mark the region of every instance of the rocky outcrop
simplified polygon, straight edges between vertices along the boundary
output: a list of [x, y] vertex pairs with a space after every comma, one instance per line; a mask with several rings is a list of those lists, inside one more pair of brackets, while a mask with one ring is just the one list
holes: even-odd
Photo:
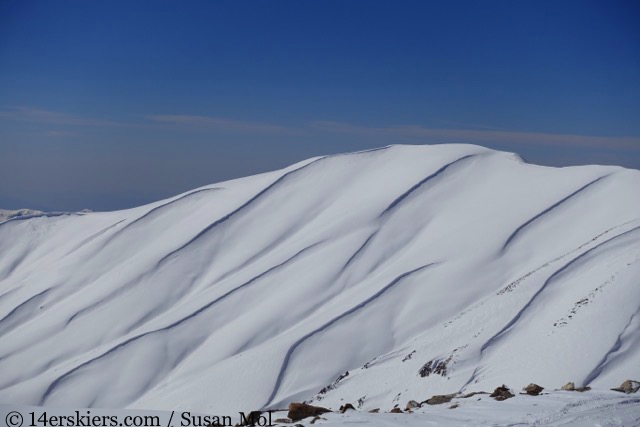
[[355, 408], [351, 403], [347, 403], [345, 404], [340, 406], [339, 411], [340, 413], [344, 413], [348, 410], [355, 410]]
[[443, 377], [447, 375], [447, 364], [450, 362], [451, 358], [450, 356], [447, 360], [431, 360], [421, 367], [418, 373], [422, 378], [427, 377], [432, 374], [442, 375]]
[[442, 395], [435, 395], [429, 399], [428, 399], [423, 403], [426, 403], [430, 405], [436, 405], [441, 404], [448, 403], [456, 396], [455, 392], [454, 394]]
[[293, 422], [301, 420], [308, 417], [318, 416], [325, 413], [330, 412], [330, 410], [322, 407], [314, 406], [303, 403], [291, 403], [288, 408], [288, 412], [287, 417], [293, 421]]
[[573, 382], [569, 382], [560, 388], [562, 389], [560, 390], [569, 391], [575, 391], [575, 385]]
[[573, 382], [569, 382], [560, 388], [562, 389], [560, 390], [567, 391], [572, 391], [583, 392], [591, 390], [591, 387], [587, 386], [578, 387], [576, 388], [574, 383]]
[[411, 410], [417, 408], [418, 408], [421, 406], [418, 402], [414, 400], [410, 400], [406, 405], [405, 410]]
[[537, 384], [531, 383], [522, 390], [527, 394], [533, 396], [537, 396], [545, 389]]
[[637, 391], [640, 390], [640, 383], [639, 381], [631, 380], [625, 380], [620, 386], [616, 388], [612, 388], [611, 390], [622, 392], [628, 394], [639, 392]]
[[325, 394], [330, 391], [336, 388], [338, 384], [339, 383], [347, 377], [349, 376], [349, 371], [347, 371], [343, 374], [339, 375], [337, 379], [332, 383], [321, 390], [320, 389], [319, 394]]
[[501, 386], [496, 388], [492, 394], [489, 396], [492, 397], [498, 401], [503, 401], [508, 399], [514, 397], [514, 395], [505, 384]]

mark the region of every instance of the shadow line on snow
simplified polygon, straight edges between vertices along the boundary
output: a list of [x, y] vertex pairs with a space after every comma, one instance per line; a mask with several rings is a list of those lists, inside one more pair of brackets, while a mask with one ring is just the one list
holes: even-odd
[[554, 272], [535, 293], [523, 307], [519, 311], [514, 318], [510, 321], [497, 333], [488, 340], [481, 348], [480, 352], [482, 353], [502, 336], [519, 320], [522, 315], [531, 305], [535, 300], [557, 276], [590, 253], [619, 238], [632, 233], [640, 229], [640, 225], [617, 235], [589, 249], [567, 263], [559, 269]]
[[301, 167], [286, 173], [281, 176], [273, 182], [253, 196], [239, 207], [210, 224], [193, 237], [188, 241], [176, 249], [172, 251], [160, 259], [157, 264], [158, 266], [162, 264], [179, 252], [186, 248], [216, 227], [224, 223], [249, 206], [284, 180], [291, 175], [304, 169], [327, 157], [321, 157]]
[[508, 238], [500, 251], [504, 252], [511, 242], [516, 238], [518, 234], [532, 223], [539, 219], [556, 208], [560, 206], [565, 202], [577, 195], [589, 187], [606, 178], [612, 174], [607, 174], [596, 179], [586, 184], [560, 200], [548, 207], [531, 218], [516, 228], [512, 234]]
[[118, 236], [122, 234], [126, 230], [151, 216], [161, 210], [186, 199], [190, 197], [204, 192], [211, 191], [220, 190], [224, 188], [218, 187], [214, 187], [212, 188], [205, 188], [193, 191], [168, 202], [159, 206], [157, 206], [134, 220], [123, 227], [108, 240], [104, 245], [105, 246]]
[[127, 219], [123, 219], [102, 229], [88, 237], [82, 241], [64, 255], [65, 256], [69, 255], [95, 239], [108, 231], [113, 228], [125, 221]]
[[[602, 237], [613, 230], [640, 220], [640, 218], [636, 218], [610, 228], [599, 234], [588, 242], [584, 243], [577, 248], [546, 263], [529, 272], [515, 280], [498, 292], [498, 295], [506, 289], [544, 268], [579, 250]], [[640, 228], [639, 226], [614, 236], [607, 240], [598, 244], [570, 261], [550, 276], [543, 285], [545, 288], [547, 282], [570, 266], [574, 262], [593, 250], [619, 237], [632, 232]], [[517, 314], [517, 316], [497, 333], [492, 336], [481, 348], [480, 354], [488, 347], [492, 340], [497, 339], [499, 335], [507, 331], [517, 320], [528, 306], [532, 303], [534, 298], [543, 290], [539, 289], [530, 300], [528, 304]], [[463, 391], [465, 387], [475, 380], [481, 367], [477, 366], [471, 375], [469, 380], [459, 389]]]
[[382, 151], [391, 148], [391, 146], [387, 146], [354, 153], [346, 153], [322, 156], [298, 168], [285, 173], [260, 191], [239, 207], [215, 221], [203, 229], [188, 241], [159, 260], [157, 265], [162, 264], [179, 252], [186, 248], [216, 227], [226, 222], [251, 205], [267, 193], [291, 176], [322, 161], [337, 157], [346, 156], [366, 154], [373, 152]]
[[636, 316], [640, 315], [640, 307], [631, 317], [623, 329], [618, 336], [615, 343], [603, 357], [597, 365], [587, 376], [584, 381], [583, 385], [587, 386], [597, 378], [602, 372], [604, 368], [607, 364], [608, 358], [619, 350], [622, 346], [622, 337], [627, 330], [631, 325]]
[[[247, 259], [243, 261], [240, 265], [233, 268], [220, 275], [215, 281], [223, 280], [252, 264], [258, 260], [263, 258], [264, 255], [269, 253], [280, 244], [284, 242], [300, 228], [296, 225], [291, 227], [288, 232], [274, 240], [265, 247], [252, 255]], [[294, 170], [288, 172], [272, 183], [269, 187], [272, 187], [280, 183], [282, 179], [291, 174], [317, 163], [334, 158], [356, 155], [368, 155], [369, 153], [387, 150], [393, 147], [391, 146], [382, 147], [350, 153], [343, 153], [327, 155], [316, 159]], [[271, 188], [266, 188], [260, 193], [255, 196], [245, 204], [228, 215], [235, 215], [239, 210], [244, 208], [255, 199]], [[301, 222], [306, 224], [316, 217]], [[321, 215], [321, 210], [314, 215]], [[223, 221], [230, 218], [222, 218]], [[213, 228], [211, 225], [207, 228]], [[158, 264], [163, 261], [162, 259]]]
[[351, 264], [365, 249], [371, 241], [377, 234], [379, 232], [379, 228], [378, 230], [374, 231], [364, 242], [353, 254], [347, 261], [342, 268], [341, 270], [342, 274]]
[[98, 356], [84, 362], [55, 379], [46, 390], [40, 400], [40, 405], [44, 405], [49, 397], [54, 392], [58, 385], [62, 384], [68, 378], [76, 372], [96, 361], [108, 356], [128, 344], [146, 336], [169, 330], [195, 317], [236, 292], [250, 285], [259, 279], [286, 265], [307, 251], [324, 242], [317, 242], [301, 250], [281, 263], [268, 269], [239, 286], [230, 290], [184, 317], [162, 328], [143, 333], [130, 338], [115, 346]]
[[[27, 317], [23, 319], [20, 318], [20, 313], [26, 308], [33, 304], [34, 302], [37, 303], [44, 298], [51, 289], [45, 289], [39, 293], [32, 296], [18, 305], [5, 316], [0, 320], [0, 337], [4, 335], [12, 330], [26, 321], [30, 320], [34, 317]], [[14, 318], [15, 318], [18, 317], [16, 322], [9, 322]], [[12, 325], [6, 327], [6, 323], [15, 323]]]
[[21, 254], [16, 257], [12, 262], [7, 269], [7, 271], [1, 279], [0, 277], [0, 282], [1, 282], [11, 277], [12, 275], [23, 262], [29, 255], [31, 248], [21, 250]]
[[442, 174], [450, 167], [460, 162], [477, 156], [477, 154], [470, 154], [462, 157], [443, 166], [435, 172], [425, 178], [424, 178], [395, 199], [378, 217], [382, 217], [386, 215], [391, 211], [397, 207], [401, 202], [412, 194], [412, 193], [423, 185]]
[[359, 310], [365, 307], [370, 303], [374, 301], [405, 278], [413, 274], [438, 264], [439, 263], [430, 263], [404, 273], [400, 275], [373, 295], [355, 306], [317, 328], [295, 341], [293, 345], [288, 350], [285, 356], [273, 389], [267, 401], [262, 407], [266, 409], [272, 402], [280, 388], [285, 373], [291, 358], [296, 349], [305, 341], [315, 335], [327, 329], [337, 322]]

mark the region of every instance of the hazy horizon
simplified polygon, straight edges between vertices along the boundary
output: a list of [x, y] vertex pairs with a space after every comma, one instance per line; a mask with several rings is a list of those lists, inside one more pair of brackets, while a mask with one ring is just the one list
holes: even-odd
[[0, 209], [28, 208], [61, 211], [121, 209], [141, 205], [207, 184], [277, 169], [313, 156], [361, 150], [392, 144], [472, 143], [519, 154], [532, 163], [554, 166], [605, 164], [640, 169], [640, 7], [634, 1], [510, 2], [349, 2], [193, 2], [188, 4], [47, 2], [6, 2], [0, 5]]

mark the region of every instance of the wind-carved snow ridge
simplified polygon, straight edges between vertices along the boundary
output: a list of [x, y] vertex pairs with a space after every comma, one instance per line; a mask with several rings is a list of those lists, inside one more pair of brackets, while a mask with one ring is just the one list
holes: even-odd
[[404, 200], [408, 197], [418, 189], [428, 182], [439, 176], [452, 166], [460, 162], [473, 157], [473, 155], [466, 155], [458, 159], [445, 165], [432, 174], [423, 179], [414, 185], [409, 189], [397, 198], [382, 212], [381, 217], [387, 214], [391, 211]]
[[215, 187], [213, 188], [207, 188], [199, 189], [178, 197], [170, 201], [159, 206], [155, 207], [150, 210], [146, 212], [141, 216], [130, 222], [120, 229], [118, 233], [119, 234], [126, 231], [127, 229], [152, 216], [157, 213], [161, 210], [166, 209], [170, 207], [175, 204], [180, 202], [187, 198], [190, 198], [204, 192], [212, 191], [221, 190], [221, 188]]
[[0, 338], [12, 329], [29, 319], [29, 315], [34, 311], [36, 307], [44, 298], [49, 290], [44, 290], [21, 303], [0, 320]]
[[[314, 158], [278, 171], [207, 186], [149, 205], [118, 212], [40, 215], [10, 219], [0, 225], [0, 402], [85, 407], [127, 407], [221, 413], [285, 406], [288, 402], [315, 399], [334, 409], [349, 401], [366, 411], [462, 390], [491, 390], [502, 383], [517, 389], [534, 382], [552, 390], [569, 381], [607, 390], [627, 379], [640, 379], [640, 286], [640, 172], [616, 167], [590, 166], [562, 168], [538, 167], [521, 162], [515, 155], [463, 144], [424, 146], [391, 146], [360, 152]], [[437, 374], [423, 368], [440, 365]]]
[[265, 271], [239, 286], [227, 292], [221, 296], [199, 308], [195, 311], [165, 327], [155, 330], [147, 332], [131, 338], [123, 342], [112, 348], [103, 354], [80, 365], [56, 379], [45, 392], [41, 400], [40, 404], [45, 404], [48, 398], [55, 390], [58, 385], [64, 382], [65, 378], [69, 377], [76, 371], [86, 366], [95, 361], [108, 356], [119, 349], [139, 339], [149, 335], [169, 330], [178, 326], [185, 322], [189, 321], [231, 295], [250, 285], [262, 277], [285, 265], [317, 244], [314, 244], [300, 251], [285, 261]]
[[272, 402], [280, 387], [282, 380], [290, 359], [295, 350], [305, 341], [309, 338], [325, 330], [346, 317], [363, 308], [381, 296], [387, 291], [408, 276], [421, 271], [434, 265], [436, 263], [431, 263], [402, 274], [396, 278], [390, 283], [370, 297], [316, 329], [308, 333], [296, 341], [289, 349], [286, 354], [277, 378], [276, 383], [271, 394], [264, 407], [268, 407]]
[[610, 175], [606, 175], [598, 178], [581, 187], [567, 196], [550, 206], [544, 210], [527, 221], [516, 229], [509, 237], [503, 246], [502, 251], [506, 250], [507, 246], [514, 240], [521, 231], [527, 227], [532, 223], [570, 199], [596, 183], [609, 176]]
[[603, 371], [611, 356], [620, 350], [623, 344], [622, 339], [623, 336], [628, 330], [635, 320], [636, 322], [640, 316], [640, 308], [630, 317], [629, 321], [622, 330], [618, 336], [615, 343], [609, 351], [605, 355], [602, 359], [600, 363], [588, 374], [584, 381], [585, 384], [591, 384]]
[[606, 241], [601, 243], [594, 247], [589, 249], [564, 265], [553, 273], [535, 293], [531, 298], [518, 312], [515, 317], [508, 322], [502, 329], [488, 340], [481, 348], [481, 352], [483, 352], [489, 347], [506, 334], [521, 317], [524, 312], [531, 306], [538, 297], [554, 280], [558, 276], [573, 265], [578, 262], [584, 257], [588, 256], [592, 251], [596, 251], [602, 246], [604, 246], [616, 239], [624, 236], [635, 231], [640, 230], [640, 227], [637, 227], [613, 237]]
[[207, 226], [189, 241], [177, 249], [171, 252], [160, 260], [158, 263], [159, 265], [196, 241], [211, 230], [227, 221], [240, 212], [245, 209], [261, 197], [286, 179], [290, 175], [299, 171], [322, 159], [321, 158], [292, 171], [286, 173], [277, 179], [259, 192], [238, 208]]

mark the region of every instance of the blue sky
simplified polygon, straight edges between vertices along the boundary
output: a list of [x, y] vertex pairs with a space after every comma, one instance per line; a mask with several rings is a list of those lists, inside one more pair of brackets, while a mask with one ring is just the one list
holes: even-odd
[[640, 169], [640, 3], [633, 1], [254, 1], [169, 2], [165, 1], [105, 2], [4, 0], [0, 2], [0, 208], [32, 207], [53, 210], [109, 210], [136, 206], [209, 183], [275, 169], [315, 155], [356, 150], [396, 143], [417, 144], [466, 141], [522, 154], [529, 161], [546, 165], [615, 164]]

